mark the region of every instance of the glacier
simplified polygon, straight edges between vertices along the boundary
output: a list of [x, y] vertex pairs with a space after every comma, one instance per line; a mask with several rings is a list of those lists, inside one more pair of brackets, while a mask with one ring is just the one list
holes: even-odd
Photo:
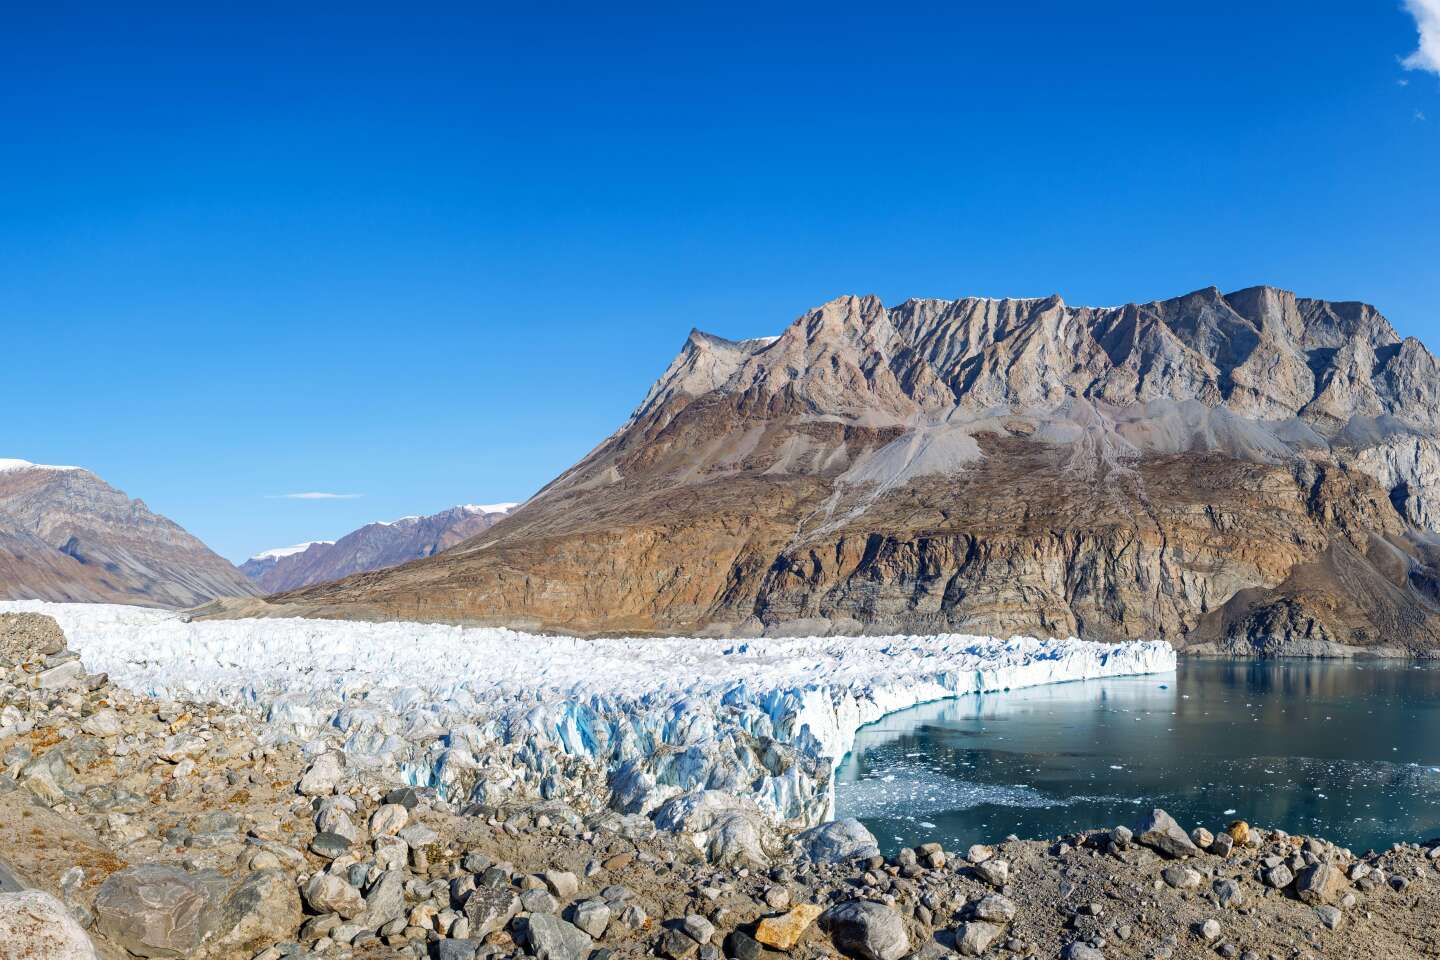
[[935, 700], [1064, 681], [1174, 671], [1177, 656], [1165, 641], [1107, 644], [1076, 639], [994, 638], [967, 635], [780, 638], [734, 640], [709, 638], [592, 639], [423, 623], [271, 619], [193, 621], [174, 611], [116, 605], [4, 601], [0, 612], [32, 611], [55, 617], [86, 666], [134, 693], [155, 698], [217, 702], [253, 713], [270, 742], [298, 741], [311, 753], [338, 746], [356, 769], [435, 790], [450, 802], [492, 804], [525, 799], [560, 800], [583, 812], [613, 811], [675, 822], [729, 802], [792, 831], [824, 822], [833, 812], [833, 775], [861, 727], [897, 710]]

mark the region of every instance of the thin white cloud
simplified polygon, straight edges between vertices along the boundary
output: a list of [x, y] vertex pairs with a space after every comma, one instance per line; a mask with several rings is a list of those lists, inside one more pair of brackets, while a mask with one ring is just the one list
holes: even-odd
[[279, 495], [273, 495], [267, 498], [276, 499], [315, 500], [332, 500], [355, 499], [360, 498], [364, 494], [352, 493], [310, 492], [298, 492]]
[[1407, 69], [1426, 71], [1440, 75], [1440, 0], [1405, 0], [1405, 7], [1416, 20], [1419, 33], [1419, 48], [1402, 62]]

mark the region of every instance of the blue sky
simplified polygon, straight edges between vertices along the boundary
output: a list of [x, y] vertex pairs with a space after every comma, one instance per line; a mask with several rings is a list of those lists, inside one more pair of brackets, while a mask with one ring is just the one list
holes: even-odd
[[[250, 4], [212, 13], [191, 5], [39, 5], [8, 10], [0, 45], [0, 352], [1, 456], [86, 465], [238, 560], [263, 548], [338, 535], [364, 522], [470, 503], [524, 498], [617, 428], [694, 327], [733, 337], [774, 334], [805, 308], [845, 292], [905, 296], [1046, 295], [1103, 304], [1269, 282], [1315, 296], [1373, 301], [1406, 333], [1440, 347], [1440, 1], [1251, 3], [671, 5], [603, 10], [594, 5], [335, 6]], [[355, 494], [351, 499], [284, 499], [295, 491]]]

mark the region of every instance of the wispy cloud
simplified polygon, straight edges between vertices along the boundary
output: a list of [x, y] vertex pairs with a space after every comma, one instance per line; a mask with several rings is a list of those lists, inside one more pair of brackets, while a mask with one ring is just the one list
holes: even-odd
[[314, 500], [340, 500], [361, 498], [364, 494], [352, 493], [312, 492], [299, 492], [279, 495], [272, 495], [266, 498], [275, 499]]
[[1405, 0], [1405, 7], [1415, 19], [1419, 32], [1419, 48], [1402, 62], [1407, 69], [1426, 71], [1440, 75], [1440, 0]]

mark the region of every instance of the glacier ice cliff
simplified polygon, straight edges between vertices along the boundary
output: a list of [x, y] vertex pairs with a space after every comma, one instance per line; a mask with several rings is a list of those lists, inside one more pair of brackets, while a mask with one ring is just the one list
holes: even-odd
[[[857, 729], [889, 713], [927, 701], [1062, 681], [1172, 671], [1176, 654], [1165, 641], [1106, 644], [1078, 640], [1000, 639], [963, 635], [728, 640], [693, 638], [583, 640], [498, 629], [397, 622], [376, 623], [273, 619], [191, 622], [172, 612], [126, 606], [15, 601], [0, 603], [0, 611], [35, 611], [55, 617], [90, 671], [101, 671], [132, 692], [159, 698], [214, 701], [248, 710], [265, 723], [267, 739], [300, 741], [311, 751], [341, 746], [353, 766], [441, 791], [450, 801], [492, 804], [522, 798], [559, 799], [586, 813], [604, 808], [650, 817], [662, 826], [716, 836], [743, 828], [727, 812], [737, 807], [793, 829], [821, 823], [832, 813], [832, 772], [850, 749]], [[764, 838], [745, 835], [738, 841], [758, 855]]]

